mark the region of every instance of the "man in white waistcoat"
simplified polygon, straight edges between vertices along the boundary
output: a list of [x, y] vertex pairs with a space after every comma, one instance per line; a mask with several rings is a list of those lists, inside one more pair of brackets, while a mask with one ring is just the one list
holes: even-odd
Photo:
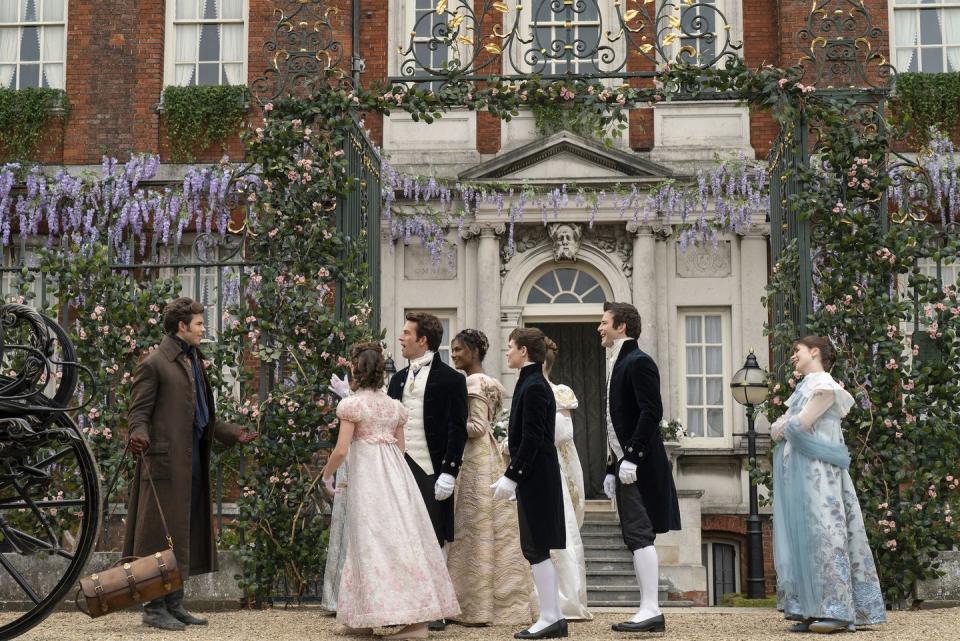
[[[408, 410], [409, 417], [404, 429], [406, 449], [405, 458], [418, 484], [441, 547], [454, 540], [454, 497], [455, 479], [459, 471], [467, 438], [467, 394], [465, 376], [441, 360], [438, 351], [443, 335], [442, 325], [438, 318], [428, 313], [412, 312], [406, 314], [399, 339], [402, 355], [410, 364], [393, 376], [388, 387], [389, 396], [402, 402]], [[430, 629], [443, 630], [445, 622], [431, 622]]]

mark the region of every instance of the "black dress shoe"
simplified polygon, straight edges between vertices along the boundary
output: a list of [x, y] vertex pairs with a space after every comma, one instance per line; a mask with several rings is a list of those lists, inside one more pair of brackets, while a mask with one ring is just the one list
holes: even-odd
[[566, 619], [561, 619], [537, 632], [530, 632], [529, 629], [514, 634], [514, 638], [519, 639], [541, 639], [564, 638], [568, 637], [568, 628]]
[[626, 621], [621, 623], [613, 624], [612, 629], [619, 632], [665, 632], [665, 620], [662, 614], [638, 622]]
[[447, 624], [445, 619], [438, 619], [440, 620], [435, 620], [428, 623], [428, 630], [433, 631], [444, 631]]

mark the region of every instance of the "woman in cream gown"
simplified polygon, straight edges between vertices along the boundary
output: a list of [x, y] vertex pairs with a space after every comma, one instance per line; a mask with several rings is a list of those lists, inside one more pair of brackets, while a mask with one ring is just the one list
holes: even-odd
[[499, 382], [482, 371], [482, 361], [488, 347], [488, 341], [482, 332], [468, 329], [458, 334], [451, 343], [451, 356], [454, 366], [467, 374], [468, 409], [468, 439], [456, 488], [454, 518], [455, 540], [447, 545], [448, 567], [461, 608], [461, 615], [455, 619], [464, 625], [528, 625], [536, 619], [536, 611], [531, 569], [521, 553], [516, 503], [511, 501], [495, 501], [490, 486], [501, 477], [507, 466], [492, 433], [491, 424], [499, 412], [505, 391]]
[[[556, 385], [551, 382], [556, 402], [555, 443], [564, 480], [563, 491], [567, 548], [551, 551], [551, 557], [556, 568], [560, 594], [561, 613], [567, 620], [590, 620], [594, 617], [587, 609], [587, 593], [585, 556], [580, 530], [583, 522], [585, 501], [583, 474], [578, 454], [573, 439], [573, 426], [570, 411], [578, 407], [578, 401], [572, 389], [564, 385]], [[557, 358], [558, 346], [548, 338], [544, 373], [548, 380], [551, 369]]]

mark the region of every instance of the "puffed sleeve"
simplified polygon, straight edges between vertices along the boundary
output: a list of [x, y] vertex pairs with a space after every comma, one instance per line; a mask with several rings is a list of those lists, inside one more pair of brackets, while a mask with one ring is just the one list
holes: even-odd
[[478, 438], [485, 435], [489, 427], [489, 408], [487, 399], [481, 395], [473, 394], [468, 394], [468, 411], [467, 432], [469, 438]]
[[364, 412], [363, 409], [362, 400], [356, 396], [350, 396], [341, 400], [338, 404], [336, 414], [340, 420], [358, 423], [362, 421]]
[[554, 387], [554, 393], [557, 406], [557, 410], [572, 410], [578, 408], [578, 401], [572, 389], [565, 385], [558, 385]]
[[403, 403], [399, 401], [395, 401], [398, 411], [398, 423], [397, 427], [400, 428], [404, 427], [409, 418], [409, 411]]

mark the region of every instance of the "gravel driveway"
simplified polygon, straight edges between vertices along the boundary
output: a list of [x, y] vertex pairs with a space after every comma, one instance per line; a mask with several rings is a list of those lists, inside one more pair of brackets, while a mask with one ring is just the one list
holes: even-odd
[[[321, 641], [337, 639], [344, 641], [355, 638], [339, 636], [335, 620], [310, 607], [256, 611], [220, 612], [205, 614], [211, 620], [208, 627], [190, 628], [185, 632], [164, 632], [143, 627], [138, 613], [123, 613], [95, 620], [73, 613], [55, 613], [38, 627], [20, 638], [24, 641], [68, 641], [86, 639], [101, 641]], [[593, 622], [570, 624], [570, 638], [579, 640], [660, 638], [685, 641], [792, 640], [807, 638], [786, 632], [787, 623], [773, 610], [748, 608], [688, 608], [667, 610], [667, 632], [663, 634], [624, 634], [611, 632], [610, 625], [629, 616], [628, 612], [599, 612]], [[914, 612], [892, 612], [886, 625], [862, 631], [856, 637], [864, 640], [929, 641], [957, 639], [960, 634], [960, 608]], [[431, 634], [434, 641], [479, 641], [510, 640], [515, 629], [508, 627], [469, 628], [451, 625], [444, 632]]]

